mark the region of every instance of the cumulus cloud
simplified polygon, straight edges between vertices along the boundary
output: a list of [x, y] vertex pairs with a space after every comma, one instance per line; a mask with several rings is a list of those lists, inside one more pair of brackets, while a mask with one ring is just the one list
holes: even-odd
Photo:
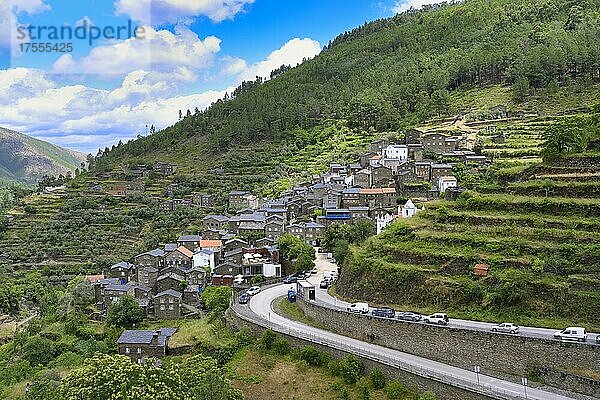
[[205, 16], [216, 22], [220, 22], [227, 19], [231, 19], [237, 14], [243, 11], [245, 5], [255, 2], [252, 0], [116, 0], [114, 4], [117, 15], [127, 15], [134, 20], [147, 24], [158, 25], [165, 23], [175, 23], [188, 22], [199, 16]]
[[143, 26], [143, 37], [137, 38], [131, 38], [120, 42], [94, 47], [87, 56], [77, 60], [70, 54], [63, 55], [53, 64], [53, 72], [60, 73], [94, 74], [103, 77], [110, 78], [116, 75], [121, 76], [136, 70], [150, 70], [162, 72], [172, 71], [180, 67], [196, 70], [209, 67], [214, 59], [214, 55], [220, 51], [221, 40], [214, 36], [209, 36], [202, 40], [198, 35], [185, 26], [177, 26], [174, 33], [167, 30], [156, 30], [149, 26]]
[[[0, 125], [38, 137], [60, 145], [82, 150], [95, 152], [97, 148], [111, 145], [119, 140], [125, 141], [145, 132], [145, 126], [153, 124], [158, 130], [177, 122], [179, 110], [203, 109], [233, 90], [233, 86], [220, 90], [210, 90], [197, 94], [181, 95], [198, 80], [196, 69], [182, 61], [182, 65], [172, 66], [163, 71], [155, 70], [136, 69], [127, 73], [115, 89], [101, 89], [80, 85], [59, 85], [54, 74], [34, 69], [20, 68], [0, 71], [0, 87], [8, 89], [0, 93]], [[224, 73], [235, 75], [238, 82], [244, 79], [253, 79], [256, 75], [268, 77], [271, 71], [283, 64], [294, 66], [305, 58], [311, 58], [320, 51], [319, 43], [310, 39], [293, 39], [274, 51], [264, 60], [249, 66], [244, 60], [233, 57], [223, 57], [218, 60], [223, 66]], [[69, 60], [81, 66], [81, 61]], [[118, 53], [111, 53], [111, 57], [117, 57]]]
[[8, 49], [11, 45], [11, 39], [16, 40], [17, 34], [18, 15], [21, 13], [35, 14], [50, 10], [50, 6], [43, 1], [45, 0], [4, 0], [0, 5], [0, 48]]
[[308, 59], [317, 55], [322, 50], [319, 42], [309, 38], [300, 39], [294, 38], [283, 45], [281, 48], [274, 51], [264, 60], [254, 64], [243, 72], [242, 78], [246, 80], [252, 80], [257, 76], [269, 78], [270, 72], [283, 65], [288, 65], [295, 66], [303, 61], [303, 59]]

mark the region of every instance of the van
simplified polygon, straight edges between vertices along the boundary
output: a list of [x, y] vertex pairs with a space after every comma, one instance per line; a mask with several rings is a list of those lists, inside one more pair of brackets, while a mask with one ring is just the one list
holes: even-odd
[[356, 302], [358, 303], [353, 303], [348, 306], [347, 309], [348, 312], [358, 313], [367, 314], [369, 311], [369, 305], [366, 303]]
[[581, 327], [569, 327], [561, 331], [554, 332], [554, 338], [561, 340], [570, 340], [574, 341], [585, 342], [587, 333], [585, 329]]

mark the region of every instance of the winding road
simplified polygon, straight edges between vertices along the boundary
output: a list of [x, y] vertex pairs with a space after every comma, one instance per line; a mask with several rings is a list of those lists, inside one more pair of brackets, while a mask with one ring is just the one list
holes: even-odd
[[267, 288], [258, 294], [252, 297], [248, 305], [233, 304], [233, 309], [235, 313], [250, 320], [262, 320], [262, 325], [270, 327], [277, 331], [334, 348], [342, 350], [375, 360], [424, 377], [494, 398], [501, 399], [563, 400], [570, 398], [540, 389], [525, 387], [520, 384], [499, 379], [412, 355], [340, 335], [288, 319], [275, 313], [272, 307], [273, 300], [286, 295], [289, 285], [282, 284]]
[[[323, 253], [317, 253], [316, 265], [319, 272], [311, 276], [308, 281], [315, 285], [316, 289], [316, 300], [317, 304], [324, 304], [330, 307], [345, 310], [350, 303], [342, 301], [330, 295], [326, 289], [319, 289], [319, 282], [322, 280], [323, 272], [328, 271], [337, 270], [337, 265], [327, 259], [327, 255]], [[458, 328], [489, 332], [496, 323], [491, 323], [451, 318], [447, 326], [450, 328]], [[554, 340], [554, 333], [558, 330], [552, 329], [520, 326], [519, 331], [517, 335], [526, 337], [550, 339]], [[596, 341], [596, 337], [600, 334], [588, 332], [586, 344], [600, 346]], [[412, 323], [414, 322], [398, 321], [400, 323]], [[512, 322], [510, 321], [499, 321], [502, 322]], [[444, 327], [439, 328], [444, 330]], [[445, 310], [438, 310], [442, 312]]]

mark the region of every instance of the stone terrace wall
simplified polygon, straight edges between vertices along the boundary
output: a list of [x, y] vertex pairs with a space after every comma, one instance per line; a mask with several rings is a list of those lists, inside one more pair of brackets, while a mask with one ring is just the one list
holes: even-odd
[[[363, 315], [359, 315], [324, 307], [299, 299], [298, 304], [308, 317], [320, 324], [326, 329], [336, 333], [430, 359], [471, 370], [476, 365], [480, 366], [483, 373], [490, 371], [503, 376], [509, 375], [517, 378], [526, 375], [528, 371], [546, 368], [556, 371], [576, 372], [580, 374], [587, 372], [598, 374], [600, 370], [600, 347], [576, 343], [567, 343], [550, 340], [498, 334], [487, 332], [433, 326], [420, 323], [411, 323]], [[564, 375], [562, 379], [557, 379], [555, 374], [547, 381], [555, 387], [600, 398], [600, 382], [579, 377], [570, 373]], [[595, 384], [582, 385], [582, 381]]]
[[[438, 400], [483, 400], [491, 398], [455, 387], [436, 381], [427, 379], [388, 365], [365, 358], [359, 357], [364, 366], [367, 373], [372, 369], [376, 368], [382, 371], [388, 379], [399, 379], [408, 387], [415, 385], [422, 391], [428, 390], [434, 392]], [[277, 333], [280, 336], [290, 341], [291, 345], [295, 348], [301, 348], [307, 346], [311, 346], [321, 351], [326, 351], [330, 353], [333, 358], [342, 359], [351, 353], [313, 343], [293, 336]], [[264, 332], [265, 328], [261, 326], [242, 319], [229, 310], [226, 317], [226, 322], [229, 327], [234, 330], [238, 330], [245, 326], [249, 327], [257, 338]]]

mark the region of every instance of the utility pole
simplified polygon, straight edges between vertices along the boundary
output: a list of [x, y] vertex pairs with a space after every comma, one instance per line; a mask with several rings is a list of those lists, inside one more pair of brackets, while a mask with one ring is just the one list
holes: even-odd
[[475, 374], [476, 372], [477, 380], [477, 384], [480, 385], [480, 375], [479, 377], [480, 371], [480, 366], [475, 366], [474, 369]]
[[527, 393], [527, 387], [528, 381], [526, 377], [522, 377], [521, 380], [522, 384], [524, 388], [525, 400], [529, 399], [528, 398]]

